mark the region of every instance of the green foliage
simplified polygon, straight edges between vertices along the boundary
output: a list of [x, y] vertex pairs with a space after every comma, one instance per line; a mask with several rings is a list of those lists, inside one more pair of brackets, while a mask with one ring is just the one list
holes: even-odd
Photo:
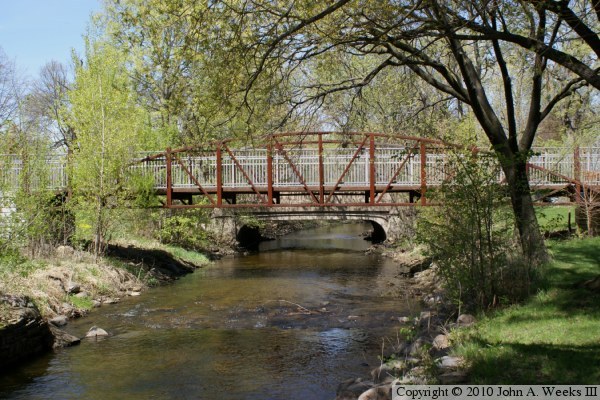
[[499, 168], [494, 158], [485, 154], [474, 154], [469, 151], [457, 151], [450, 155], [449, 168], [452, 177], [443, 184], [436, 198], [442, 204], [422, 211], [418, 224], [418, 239], [425, 244], [431, 256], [435, 259], [451, 300], [460, 307], [480, 309], [489, 307], [500, 302], [511, 302], [520, 298], [528, 289], [530, 281], [525, 274], [527, 270], [522, 267], [518, 250], [513, 241], [514, 231], [514, 222], [502, 188], [497, 179]]
[[69, 295], [67, 300], [71, 304], [76, 308], [78, 309], [87, 310], [91, 310], [93, 307], [93, 300], [89, 297], [88, 296], [82, 297], [78, 297], [74, 295]]
[[38, 261], [29, 259], [22, 254], [19, 250], [12, 247], [7, 247], [0, 254], [0, 279], [4, 274], [16, 273], [24, 277], [26, 277], [36, 270], [44, 267], [44, 264]]
[[163, 216], [158, 239], [163, 243], [176, 245], [187, 249], [196, 250], [201, 250], [206, 248], [208, 235], [204, 228], [207, 218], [205, 210], [191, 210], [178, 210]]
[[0, 253], [5, 247], [26, 248], [33, 257], [46, 254], [56, 245], [64, 242], [69, 233], [68, 226], [69, 213], [63, 206], [62, 195], [55, 190], [61, 180], [59, 174], [51, 175], [50, 164], [60, 156], [51, 152], [49, 142], [34, 132], [25, 131], [15, 125], [0, 146], [0, 154], [9, 152], [13, 155], [3, 157], [1, 168], [8, 172], [3, 180], [0, 176], [0, 207], [12, 210], [12, 212], [0, 214], [0, 224], [3, 232], [0, 236]]
[[144, 208], [157, 206], [160, 204], [154, 188], [154, 177], [150, 175], [145, 175], [133, 172], [129, 174], [128, 182], [129, 190], [134, 196], [133, 204], [137, 207]]
[[114, 221], [109, 219], [109, 209], [118, 207], [129, 194], [127, 188], [127, 168], [132, 157], [148, 139], [147, 117], [143, 109], [136, 104], [136, 97], [131, 89], [131, 84], [126, 66], [124, 55], [108, 43], [98, 40], [94, 41], [88, 38], [86, 45], [86, 63], [76, 65], [76, 76], [73, 89], [69, 93], [71, 108], [67, 111], [69, 123], [78, 133], [72, 160], [71, 179], [73, 194], [73, 208], [77, 215], [77, 236], [81, 239], [91, 239], [97, 257], [102, 251]]
[[240, 226], [246, 226], [250, 228], [262, 229], [265, 225], [264, 221], [259, 219], [254, 216], [250, 215], [239, 215], [237, 219]]

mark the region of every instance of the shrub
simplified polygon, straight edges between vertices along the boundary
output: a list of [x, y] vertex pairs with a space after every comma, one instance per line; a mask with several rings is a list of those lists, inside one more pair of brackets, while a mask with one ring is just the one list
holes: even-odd
[[530, 283], [528, 271], [519, 252], [519, 247], [514, 240], [515, 234], [515, 226], [509, 203], [503, 187], [498, 182], [500, 169], [494, 156], [457, 150], [450, 153], [448, 165], [450, 176], [435, 195], [441, 205], [425, 209], [420, 215], [418, 225], [418, 240], [425, 244], [431, 256], [437, 261], [439, 270], [449, 297], [456, 305], [474, 309], [486, 308], [502, 302], [511, 302], [520, 298], [527, 293]]

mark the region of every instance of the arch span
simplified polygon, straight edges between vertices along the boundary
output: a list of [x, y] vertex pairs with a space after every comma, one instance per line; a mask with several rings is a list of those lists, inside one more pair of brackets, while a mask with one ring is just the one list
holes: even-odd
[[212, 219], [217, 227], [229, 226], [231, 238], [236, 238], [240, 244], [246, 247], [260, 241], [260, 234], [258, 229], [247, 223], [248, 219], [259, 221], [300, 221], [321, 220], [344, 221], [356, 221], [369, 222], [374, 227], [370, 239], [378, 243], [388, 239], [393, 241], [411, 231], [415, 213], [414, 209], [409, 207], [391, 209], [383, 209], [379, 207], [342, 207], [317, 209], [311, 208], [281, 207], [277, 208], [267, 208], [251, 210], [221, 209], [214, 209]]

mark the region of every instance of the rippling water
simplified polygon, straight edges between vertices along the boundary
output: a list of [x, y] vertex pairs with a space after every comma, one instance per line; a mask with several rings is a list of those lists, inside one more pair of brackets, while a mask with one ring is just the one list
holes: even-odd
[[84, 340], [80, 346], [62, 350], [44, 357], [0, 377], [0, 398], [19, 399], [111, 399], [115, 398], [140, 399], [333, 399], [337, 384], [344, 380], [366, 374], [379, 363], [377, 356], [391, 347], [400, 326], [392, 317], [415, 314], [418, 306], [401, 295], [402, 285], [390, 279], [397, 274], [393, 263], [376, 255], [364, 255], [369, 244], [360, 235], [370, 227], [365, 224], [354, 223], [319, 228], [295, 233], [274, 241], [262, 243], [260, 252], [247, 256], [223, 259], [168, 286], [147, 291], [140, 297], [128, 298], [119, 304], [99, 308], [88, 317], [68, 324], [67, 331], [82, 337], [91, 325], [96, 325], [110, 332], [111, 337], [101, 340]]

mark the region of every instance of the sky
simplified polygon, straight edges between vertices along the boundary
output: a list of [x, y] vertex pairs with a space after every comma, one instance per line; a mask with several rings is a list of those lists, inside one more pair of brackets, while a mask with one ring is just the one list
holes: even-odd
[[71, 49], [75, 48], [81, 54], [83, 50], [83, 35], [86, 31], [91, 13], [101, 9], [101, 0], [0, 0], [0, 46], [9, 59], [15, 62], [17, 70], [24, 75], [31, 77], [37, 77], [42, 66], [53, 59], [68, 65], [71, 59]]

